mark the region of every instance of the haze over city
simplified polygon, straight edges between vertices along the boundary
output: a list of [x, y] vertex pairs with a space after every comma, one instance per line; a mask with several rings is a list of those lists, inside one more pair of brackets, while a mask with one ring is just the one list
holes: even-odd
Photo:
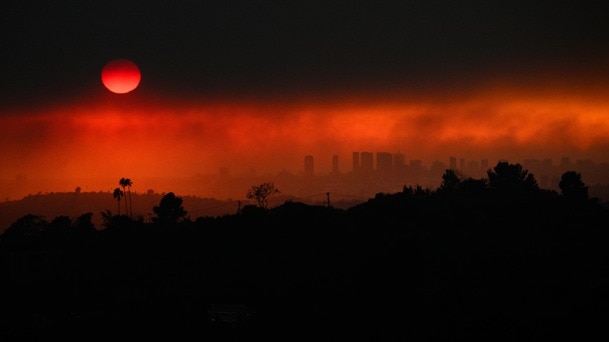
[[[256, 3], [239, 1], [223, 3], [194, 2], [172, 6], [151, 2], [144, 6], [108, 1], [79, 4], [4, 5], [2, 40], [9, 47], [3, 55], [0, 103], [0, 178], [6, 189], [19, 178], [46, 185], [28, 191], [72, 191], [76, 186], [88, 191], [110, 191], [121, 176], [133, 179], [136, 191], [171, 191], [170, 185], [154, 180], [206, 176], [228, 169], [231, 175], [276, 175], [284, 171], [297, 175], [303, 171], [303, 156], [314, 155], [316, 173], [330, 173], [334, 154], [339, 157], [341, 170], [349, 171], [352, 151], [400, 153], [427, 166], [453, 156], [470, 160], [488, 159], [491, 166], [498, 160], [520, 161], [533, 159], [609, 161], [609, 47], [605, 39], [609, 30], [601, 10], [589, 4], [543, 6], [529, 3], [457, 4], [450, 2], [331, 4], [324, 2]], [[140, 68], [141, 80], [134, 90], [120, 94], [109, 91], [101, 81], [101, 72], [109, 61], [119, 58], [129, 59]], [[17, 198], [23, 193], [0, 189], [1, 198]], [[212, 197], [221, 195], [210, 192], [199, 194]]]
[[546, 340], [607, 341], [609, 229], [609, 19], [603, 2], [465, 1], [304, 1], [192, 0], [180, 1], [4, 1], [0, 6], [0, 269], [0, 341], [109, 341], [121, 337], [132, 340], [290, 340], [445, 341]]

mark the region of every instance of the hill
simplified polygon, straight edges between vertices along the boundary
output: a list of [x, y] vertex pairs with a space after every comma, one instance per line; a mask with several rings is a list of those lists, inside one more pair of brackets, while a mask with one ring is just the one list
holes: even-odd
[[[102, 220], [101, 212], [109, 210], [115, 215], [119, 212], [118, 203], [109, 192], [58, 192], [45, 194], [29, 195], [19, 200], [0, 202], [0, 234], [19, 218], [29, 214], [38, 215], [50, 220], [58, 216], [68, 216], [73, 219], [85, 213], [90, 212], [94, 214], [92, 220], [97, 228], [101, 228]], [[183, 196], [184, 206], [193, 219], [199, 216], [211, 216], [222, 215], [236, 212], [238, 204], [236, 201], [223, 201], [210, 198], [204, 198], [193, 196]], [[148, 221], [153, 212], [152, 208], [158, 204], [164, 194], [154, 193], [139, 194], [134, 192], [132, 196], [133, 212], [134, 219], [142, 217], [144, 221]], [[124, 198], [120, 203], [120, 213], [125, 214]]]
[[[31, 214], [43, 217], [49, 221], [58, 216], [67, 216], [73, 219], [85, 213], [93, 213], [92, 221], [99, 230], [103, 222], [100, 212], [105, 212], [109, 209], [114, 215], [119, 213], [118, 203], [111, 192], [52, 192], [43, 194], [29, 195], [19, 200], [7, 201], [0, 203], [0, 234], [18, 219], [26, 215]], [[240, 206], [248, 205], [249, 201], [225, 200], [220, 200], [187, 195], [189, 196], [180, 196], [183, 200], [183, 205], [190, 218], [194, 220], [199, 217], [206, 216], [219, 216], [236, 213]], [[141, 218], [145, 221], [149, 221], [154, 214], [152, 208], [158, 205], [164, 193], [132, 193], [133, 219]], [[362, 202], [361, 200], [352, 200], [334, 201], [333, 206], [339, 208], [347, 208]], [[279, 205], [285, 201], [296, 200], [291, 196], [276, 196], [273, 200], [273, 205]], [[120, 213], [125, 214], [124, 198], [120, 204]]]
[[607, 340], [605, 313], [609, 308], [609, 277], [606, 271], [609, 212], [593, 199], [578, 196], [578, 191], [565, 196], [531, 187], [480, 187], [483, 182], [469, 182], [453, 188], [445, 186], [439, 191], [408, 187], [398, 193], [380, 194], [363, 203], [344, 209], [287, 201], [270, 209], [249, 205], [230, 215], [144, 222], [116, 215], [112, 225], [98, 231], [83, 222], [56, 221], [48, 223], [29, 216], [0, 235], [0, 270], [6, 277], [0, 288], [5, 295], [0, 315], [0, 337], [77, 340], [106, 340], [117, 335], [142, 338], [162, 337], [207, 339], [260, 338], [279, 340], [325, 336], [334, 339], [435, 341], [440, 340], [478, 341], [487, 340], [553, 340], [563, 336], [571, 340]]

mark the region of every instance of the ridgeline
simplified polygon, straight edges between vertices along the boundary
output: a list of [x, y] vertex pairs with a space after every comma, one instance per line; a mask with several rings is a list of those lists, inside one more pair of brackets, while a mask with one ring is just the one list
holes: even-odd
[[382, 194], [347, 209], [288, 201], [271, 209], [249, 204], [230, 214], [190, 218], [181, 197], [168, 193], [150, 209], [154, 214], [149, 221], [106, 212], [101, 230], [91, 223], [91, 214], [84, 214], [73, 220], [64, 215], [49, 221], [33, 214], [19, 218], [0, 237], [0, 251], [3, 279], [0, 289], [4, 295], [0, 328], [2, 340], [23, 339], [106, 340], [119, 335], [128, 338], [258, 338], [290, 340], [308, 338], [384, 340], [547, 340], [561, 337], [589, 341], [607, 337], [605, 317], [609, 306], [608, 240], [609, 210], [587, 195], [587, 189], [576, 172], [564, 174], [560, 193], [540, 189], [531, 175], [517, 165], [499, 163], [486, 179], [462, 179], [448, 169], [438, 190], [406, 186], [400, 193]]

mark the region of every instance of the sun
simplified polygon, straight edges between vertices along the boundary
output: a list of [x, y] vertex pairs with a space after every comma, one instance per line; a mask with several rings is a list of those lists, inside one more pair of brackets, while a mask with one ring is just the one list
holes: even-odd
[[136, 64], [130, 60], [123, 58], [117, 58], [106, 63], [102, 70], [101, 77], [102, 82], [107, 89], [114, 93], [123, 94], [130, 92], [137, 88], [141, 79], [141, 74], [140, 70]]

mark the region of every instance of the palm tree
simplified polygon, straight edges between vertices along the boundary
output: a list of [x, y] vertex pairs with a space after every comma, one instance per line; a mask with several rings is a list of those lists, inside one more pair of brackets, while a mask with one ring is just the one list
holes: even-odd
[[[119, 183], [123, 188], [124, 192], [126, 187], [127, 189], [127, 195], [129, 203], [129, 210], [128, 214], [132, 219], [132, 207], [131, 194], [131, 190], [130, 190], [133, 183], [129, 178], [121, 178], [120, 182]], [[127, 205], [127, 202], [124, 203]]]
[[121, 189], [117, 187], [117, 188], [114, 189], [113, 196], [118, 202], [118, 214], [120, 217], [120, 201], [124, 193]]
[[130, 217], [133, 218], [132, 215], [133, 213], [131, 195], [131, 187], [133, 184], [133, 183], [130, 179], [126, 179], [128, 180], [127, 184], [128, 188], [129, 206], [130, 210]]
[[[127, 193], [126, 189], [128, 185], [131, 181], [129, 179], [125, 178], [121, 178], [119, 181], [119, 185], [122, 187], [123, 195]], [[128, 203], [125, 199], [125, 214], [127, 215], [129, 214]]]

